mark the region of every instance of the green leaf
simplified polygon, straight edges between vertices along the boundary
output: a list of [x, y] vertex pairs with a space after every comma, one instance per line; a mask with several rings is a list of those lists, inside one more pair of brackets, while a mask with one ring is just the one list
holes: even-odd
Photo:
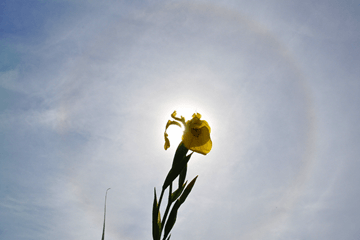
[[176, 221], [177, 216], [177, 212], [181, 204], [179, 200], [177, 200], [174, 205], [170, 213], [169, 217], [165, 226], [164, 239], [166, 239], [166, 238], [170, 232], [174, 225]]
[[161, 230], [161, 218], [158, 204], [157, 199], [156, 193], [156, 189], [154, 187], [154, 198], [152, 216], [153, 236], [153, 240], [160, 240]]
[[181, 172], [179, 176], [179, 189], [184, 183], [186, 178], [187, 170], [187, 163], [184, 168]]
[[187, 182], [185, 183], [179, 188], [171, 194], [171, 202], [174, 202], [181, 194], [185, 187]]
[[195, 183], [198, 176], [196, 176], [188, 185], [181, 196], [180, 196], [179, 200], [181, 205], [184, 202], [191, 191]]
[[193, 153], [192, 151], [192, 153], [187, 156], [186, 156], [178, 163], [171, 168], [167, 176], [163, 185], [163, 190], [165, 190], [174, 180], [181, 172], [184, 168], [188, 162]]
[[182, 160], [186, 155], [188, 151], [188, 150], [183, 143], [182, 141], [178, 146], [178, 147], [175, 153], [173, 161], [172, 168]]
[[[186, 186], [186, 182], [182, 187], [183, 189], [185, 186], [187, 187], [183, 191], [182, 195], [177, 199], [171, 211], [168, 219], [165, 225], [164, 239], [166, 239], [166, 238], [172, 229], [176, 221], [177, 215], [178, 210], [182, 204], [184, 202], [191, 191], [195, 183], [198, 176], [197, 176]], [[179, 189], [174, 192], [174, 193], [178, 191]]]
[[103, 225], [102, 240], [106, 239], [105, 238], [105, 227], [106, 213], [106, 206], [107, 194], [108, 190], [112, 189], [110, 188], [109, 187], [106, 191], [105, 197], [104, 212], [104, 220]]

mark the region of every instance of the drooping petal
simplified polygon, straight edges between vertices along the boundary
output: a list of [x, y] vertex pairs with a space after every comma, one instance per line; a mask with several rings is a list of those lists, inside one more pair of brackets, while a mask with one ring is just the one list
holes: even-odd
[[211, 139], [203, 145], [196, 147], [194, 146], [189, 149], [191, 150], [198, 153], [205, 155], [209, 153], [211, 151], [212, 147], [212, 143]]
[[195, 152], [197, 152], [205, 155], [210, 152], [211, 148], [212, 148], [212, 144], [210, 136], [210, 129], [205, 126], [201, 128], [192, 128], [185, 132], [183, 136], [183, 142], [186, 148]]
[[176, 125], [180, 127], [181, 127], [181, 124], [175, 121], [168, 120], [167, 124], [166, 125], [165, 132], [169, 126], [172, 125]]
[[168, 138], [168, 134], [166, 132], [169, 126], [172, 125], [176, 125], [180, 127], [181, 127], [181, 124], [175, 121], [168, 120], [168, 121], [165, 128], [164, 136], [165, 140], [164, 149], [167, 150], [170, 146], [170, 142]]
[[164, 149], [167, 150], [170, 146], [170, 142], [168, 138], [168, 135], [165, 131], [164, 136], [165, 140]]
[[200, 120], [201, 115], [199, 114], [194, 114], [192, 119], [186, 123], [186, 127], [182, 138], [184, 144], [186, 148], [195, 152], [200, 153], [205, 155], [211, 151], [212, 146], [212, 142], [210, 138], [210, 135], [211, 129], [209, 125], [206, 121], [202, 120]]

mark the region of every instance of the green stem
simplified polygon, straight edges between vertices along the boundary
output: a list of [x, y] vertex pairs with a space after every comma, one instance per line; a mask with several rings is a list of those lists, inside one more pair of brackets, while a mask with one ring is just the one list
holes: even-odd
[[170, 209], [172, 202], [171, 202], [172, 186], [172, 182], [169, 187], [170, 187], [169, 190], [169, 194], [168, 203], [163, 217], [161, 227], [161, 231], [163, 230], [166, 220], [168, 213]]

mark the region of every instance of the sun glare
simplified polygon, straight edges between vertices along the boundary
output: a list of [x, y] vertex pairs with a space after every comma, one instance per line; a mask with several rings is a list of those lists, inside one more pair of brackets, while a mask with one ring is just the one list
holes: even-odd
[[177, 145], [181, 142], [183, 131], [184, 129], [174, 125], [172, 125], [167, 129], [168, 137], [170, 141], [170, 147], [176, 149]]
[[[177, 126], [173, 125], [169, 127], [167, 131], [171, 146], [172, 147], [176, 149], [177, 145], [181, 142], [184, 129], [183, 125], [181, 128]], [[195, 113], [194, 109], [190, 108], [176, 108], [178, 109], [174, 109], [177, 113], [177, 117], [184, 116], [186, 121], [187, 121], [191, 119], [193, 114]], [[174, 119], [168, 118], [172, 120]]]

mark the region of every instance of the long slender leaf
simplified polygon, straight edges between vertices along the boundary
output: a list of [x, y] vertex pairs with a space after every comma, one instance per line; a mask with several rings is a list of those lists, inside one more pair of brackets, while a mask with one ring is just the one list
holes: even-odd
[[105, 227], [106, 213], [106, 208], [107, 194], [108, 190], [110, 190], [110, 189], [109, 187], [106, 191], [105, 197], [104, 212], [104, 216], [103, 229], [102, 236], [101, 240], [104, 240], [105, 232]]
[[171, 194], [171, 202], [174, 202], [181, 194], [185, 187], [187, 183], [187, 182], [185, 183], [179, 188]]
[[152, 217], [153, 235], [153, 240], [160, 240], [161, 228], [161, 219], [158, 202], [157, 203], [156, 190], [154, 187], [154, 197], [153, 208]]
[[178, 146], [176, 151], [174, 157], [173, 161], [172, 166], [173, 167], [181, 161], [186, 155], [188, 151], [188, 150], [183, 143], [182, 141]]
[[[190, 193], [195, 183], [198, 176], [196, 176], [186, 187], [182, 194], [177, 200], [174, 205], [171, 211], [168, 219], [165, 225], [164, 239], [166, 239], [166, 238], [172, 229], [176, 221], [177, 215], [178, 210], [182, 204], [183, 204]], [[186, 184], [183, 185], [183, 186], [184, 187]]]
[[170, 170], [167, 176], [163, 185], [163, 190], [167, 188], [181, 172], [184, 168], [188, 162], [193, 153], [192, 151], [192, 153], [186, 156], [178, 163], [174, 166]]
[[184, 202], [191, 191], [195, 183], [198, 176], [196, 176], [188, 185], [185, 189], [183, 193], [180, 197], [179, 200], [181, 205]]
[[187, 163], [181, 172], [179, 176], [179, 189], [184, 183], [186, 178], [187, 170]]
[[174, 205], [171, 211], [168, 219], [165, 226], [164, 239], [166, 239], [166, 238], [170, 232], [174, 225], [176, 221], [177, 215], [178, 210], [181, 204], [179, 200], [177, 200]]

